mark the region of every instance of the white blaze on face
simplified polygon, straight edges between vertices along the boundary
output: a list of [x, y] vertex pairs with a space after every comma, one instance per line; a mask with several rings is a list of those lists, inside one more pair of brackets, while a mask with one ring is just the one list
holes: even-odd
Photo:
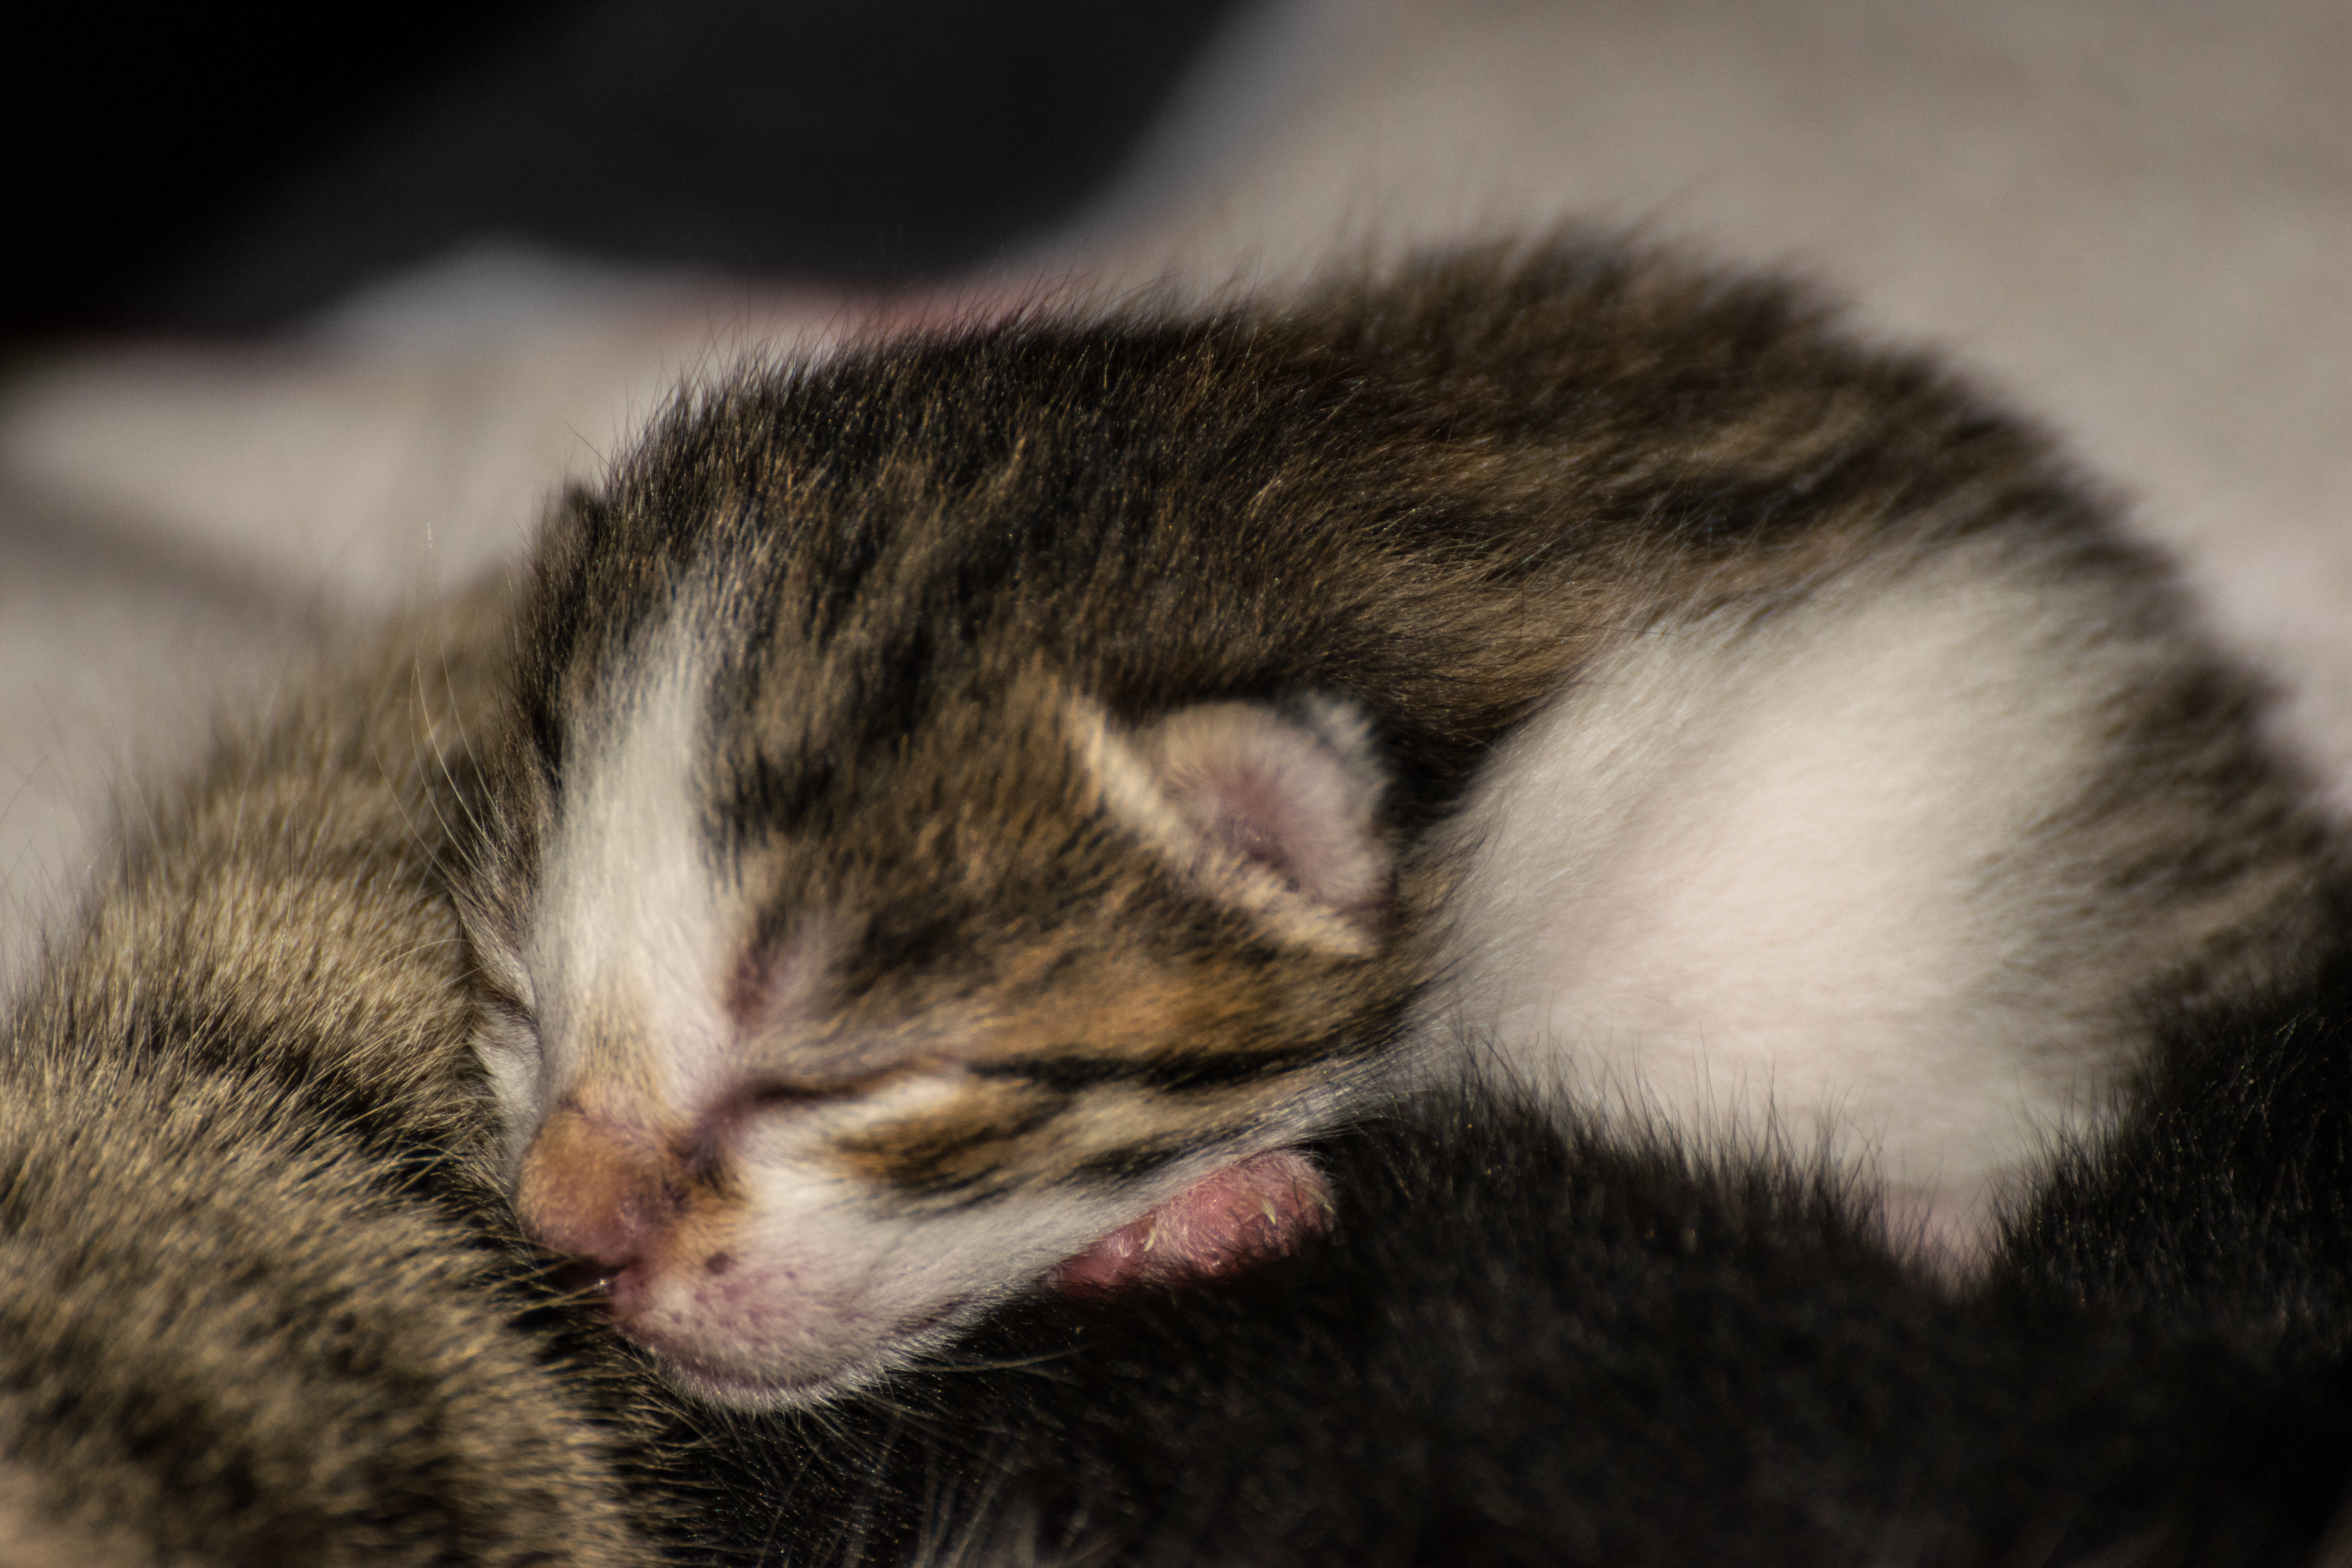
[[[828, 963], [825, 910], [791, 910], [797, 933], [782, 953], [749, 955], [747, 918], [702, 825], [708, 666], [691, 637], [673, 632], [598, 702], [604, 720], [570, 737], [562, 798], [544, 838], [541, 885], [520, 954], [541, 1040], [535, 1070], [509, 1063], [499, 1081], [514, 1126], [518, 1209], [540, 1238], [599, 1264], [616, 1322], [689, 1390], [739, 1407], [803, 1404], [871, 1380], [944, 1342], [994, 1305], [1054, 1276], [1066, 1283], [1219, 1271], [1288, 1245], [1318, 1224], [1305, 1200], [1276, 1202], [1233, 1172], [1280, 1168], [1280, 1195], [1307, 1191], [1304, 1163], [1261, 1149], [1209, 1148], [1139, 1183], [1097, 1186], [1045, 1183], [965, 1205], [919, 1206], [866, 1184], [839, 1153], [844, 1140], [938, 1109], [969, 1089], [954, 1016], [906, 1019], [902, 1037], [840, 1040], [815, 1009]], [[1129, 735], [1076, 700], [1071, 766], [1092, 770], [1108, 803], [1143, 843], [1210, 894], [1249, 910], [1294, 945], [1353, 954], [1375, 948], [1389, 897], [1389, 857], [1373, 826], [1380, 779], [1360, 717], [1334, 701], [1286, 712], [1235, 702], [1188, 709]], [[1128, 1230], [1166, 1244], [1168, 1256], [1129, 1267], [1097, 1245]]]
[[649, 1123], [688, 1113], [722, 1078], [732, 1029], [725, 1010], [723, 981], [732, 961], [701, 831], [702, 809], [696, 790], [696, 762], [704, 750], [705, 671], [689, 637], [676, 636], [657, 643], [632, 681], [610, 701], [608, 723], [570, 736], [562, 805], [545, 845], [540, 900], [524, 945], [544, 1055], [538, 1109], [542, 1115], [591, 1071], [605, 1077], [620, 1065], [583, 1059], [592, 1008], [617, 1002], [646, 1026], [626, 1076], [661, 1102], [646, 1108]]

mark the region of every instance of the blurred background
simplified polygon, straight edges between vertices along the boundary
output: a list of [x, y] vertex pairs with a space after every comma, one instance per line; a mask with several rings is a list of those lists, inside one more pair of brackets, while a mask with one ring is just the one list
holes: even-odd
[[0, 331], [15, 337], [80, 330], [243, 331], [281, 327], [380, 277], [474, 246], [554, 252], [608, 265], [875, 285], [940, 277], [982, 263], [1065, 218], [1123, 169], [1182, 76], [1242, 6], [1235, 0], [423, 0], [385, 12], [322, 14], [309, 27], [287, 26], [288, 14], [206, 7], [87, 8], [50, 14], [39, 58], [19, 56], [5, 179], [19, 241], [8, 247]]

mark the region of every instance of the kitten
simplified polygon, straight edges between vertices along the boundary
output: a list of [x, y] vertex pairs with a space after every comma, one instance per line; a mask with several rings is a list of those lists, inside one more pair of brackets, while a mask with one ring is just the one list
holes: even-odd
[[2330, 846], [2294, 775], [2256, 741], [2256, 694], [2200, 640], [2160, 563], [2120, 537], [2043, 443], [1916, 359], [1858, 347], [1790, 290], [1586, 241], [1446, 256], [1288, 300], [1188, 313], [1035, 314], [744, 379], [679, 404], [598, 493], [573, 496], [538, 546], [512, 722], [491, 767], [495, 824], [463, 896], [489, 1016], [479, 1044], [509, 1131], [507, 1167], [526, 1227], [604, 1280], [616, 1321], [689, 1391], [749, 1408], [822, 1400], [907, 1364], [1045, 1279], [1090, 1289], [1226, 1271], [1316, 1230], [1333, 1197], [1302, 1145], [1479, 1038], [1506, 1078], [1717, 1141], [1759, 1127], [1883, 1166], [1958, 1251], [1984, 1250], [1994, 1188], [2129, 1065], [2147, 1006], [2241, 993], [2306, 971]]
[[124, 814], [121, 844], [0, 1034], [0, 1555], [9, 1563], [124, 1565], [644, 1563], [661, 1510], [631, 1486], [655, 1468], [632, 1448], [661, 1431], [646, 1383], [544, 1306], [530, 1321], [518, 1258], [497, 1247], [502, 1202], [486, 1160], [491, 1128], [467, 1047], [473, 1016], [440, 855], [462, 815], [463, 736], [496, 697], [509, 610], [504, 592], [344, 649], [315, 675], [292, 679], [264, 716], [230, 722], [194, 776], [142, 792]]
[[2352, 1451], [2344, 1416], [2352, 979], [2339, 960], [2307, 994], [2168, 1026], [2139, 1100], [2100, 1150], [2062, 1162], [1975, 1292], [1962, 1293], [1890, 1254], [1838, 1174], [1752, 1161], [1704, 1164], [1569, 1111], [1563, 1131], [1478, 1089], [1433, 1096], [1317, 1144], [1335, 1214], [1285, 1262], [1207, 1289], [1016, 1302], [950, 1363], [807, 1417], [680, 1426], [638, 1377], [528, 1295], [501, 1251], [486, 1114], [465, 1049], [472, 1022], [440, 858], [470, 837], [465, 737], [491, 717], [505, 627], [489, 597], [457, 620], [378, 639], [229, 731], [198, 775], [147, 793], [115, 858], [0, 1041], [0, 1558], [32, 1564], [790, 1561], [801, 1563], [1505, 1561], [2024, 1562], [2291, 1563], [2323, 1538]]

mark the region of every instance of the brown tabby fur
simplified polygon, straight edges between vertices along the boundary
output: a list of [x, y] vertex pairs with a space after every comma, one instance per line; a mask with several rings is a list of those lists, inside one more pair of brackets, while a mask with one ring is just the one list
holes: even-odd
[[508, 613], [503, 590], [358, 648], [283, 690], [262, 719], [230, 726], [196, 777], [134, 800], [121, 849], [8, 1026], [0, 1057], [0, 1560], [107, 1568], [143, 1565], [640, 1563], [652, 1555], [621, 1480], [632, 1418], [593, 1415], [595, 1403], [629, 1410], [632, 1386], [618, 1372], [549, 1365], [547, 1331], [515, 1327], [522, 1303], [474, 1227], [499, 1225], [484, 1159], [488, 1125], [470, 1057], [463, 955], [437, 858], [462, 808], [450, 766], [496, 686]]
[[[499, 833], [468, 879], [490, 1007], [522, 1011], [510, 949], [571, 774], [659, 620], [678, 614], [716, 650], [699, 826], [744, 933], [730, 1007], [747, 1019], [791, 984], [809, 1022], [761, 1085], [780, 1106], [866, 1094], [951, 1052], [971, 1080], [951, 1102], [840, 1141], [837, 1161], [889, 1210], [917, 1215], [1146, 1177], [1169, 1159], [1254, 1136], [1390, 1044], [1456, 868], [1434, 833], [1513, 728], [1625, 639], [1727, 616], [1761, 628], [1818, 593], [1984, 542], [2103, 607], [2094, 636], [2147, 637], [2173, 651], [2116, 710], [2112, 761], [2044, 829], [2091, 867], [2082, 942], [2046, 961], [2147, 977], [2146, 992], [2189, 999], [2300, 973], [2320, 916], [2307, 888], [2333, 851], [2294, 784], [2252, 741], [2253, 693], [2197, 644], [2156, 563], [2117, 538], [2038, 441], [1916, 362], [1856, 351], [1778, 288], [1714, 279], [1599, 247], [1463, 257], [1295, 304], [1169, 320], [1041, 321], [883, 347], [683, 407], [603, 496], [578, 497], [542, 550], [519, 668], [504, 672], [501, 601], [354, 652], [227, 737], [194, 781], [154, 793], [6, 1032], [0, 1078], [0, 1556], [31, 1564], [641, 1562], [650, 1554], [625, 1448], [656, 1430], [646, 1390], [600, 1357], [551, 1366], [496, 1250], [500, 1160], [468, 1046], [479, 1026], [446, 881], [472, 811], [495, 808]], [[1392, 775], [1379, 828], [1400, 869], [1374, 952], [1282, 941], [1154, 856], [1082, 765], [1090, 723], [1139, 728], [1186, 704], [1318, 691], [1362, 702]], [[616, 991], [586, 1030], [604, 1094], [650, 1093], [645, 1009]], [[747, 1201], [740, 1173], [688, 1140], [656, 1149], [680, 1194], [717, 1215]], [[488, 791], [466, 776], [464, 751], [510, 682], [521, 700]], [[812, 910], [830, 921], [814, 973], [775, 970]], [[541, 1152], [579, 1168], [562, 1143], [586, 1124], [555, 1119]]]

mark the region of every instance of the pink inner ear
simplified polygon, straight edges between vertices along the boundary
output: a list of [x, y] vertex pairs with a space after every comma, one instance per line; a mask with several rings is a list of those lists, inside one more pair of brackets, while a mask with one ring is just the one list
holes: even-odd
[[1264, 709], [1245, 704], [1221, 704], [1180, 714], [1162, 724], [1158, 739], [1163, 782], [1181, 816], [1201, 834], [1204, 846], [1265, 869], [1299, 895], [1341, 916], [1368, 924], [1376, 922], [1388, 900], [1388, 860], [1372, 825], [1379, 780], [1364, 760], [1345, 755], [1328, 741]]
[[1213, 1279], [1286, 1253], [1328, 1225], [1331, 1208], [1328, 1186], [1312, 1163], [1297, 1151], [1281, 1150], [1252, 1156], [1213, 1174], [1058, 1266], [1050, 1279], [1055, 1287], [1069, 1294], [1107, 1295], [1134, 1285], [1170, 1285]]
[[1316, 800], [1314, 789], [1286, 791], [1281, 779], [1241, 770], [1234, 776], [1203, 781], [1202, 798], [1187, 804], [1208, 817], [1200, 824], [1210, 841], [1227, 852], [1273, 871], [1292, 889], [1326, 902], [1333, 883], [1344, 880], [1344, 845], [1332, 842], [1334, 824], [1316, 819], [1315, 807], [1329, 803]]

